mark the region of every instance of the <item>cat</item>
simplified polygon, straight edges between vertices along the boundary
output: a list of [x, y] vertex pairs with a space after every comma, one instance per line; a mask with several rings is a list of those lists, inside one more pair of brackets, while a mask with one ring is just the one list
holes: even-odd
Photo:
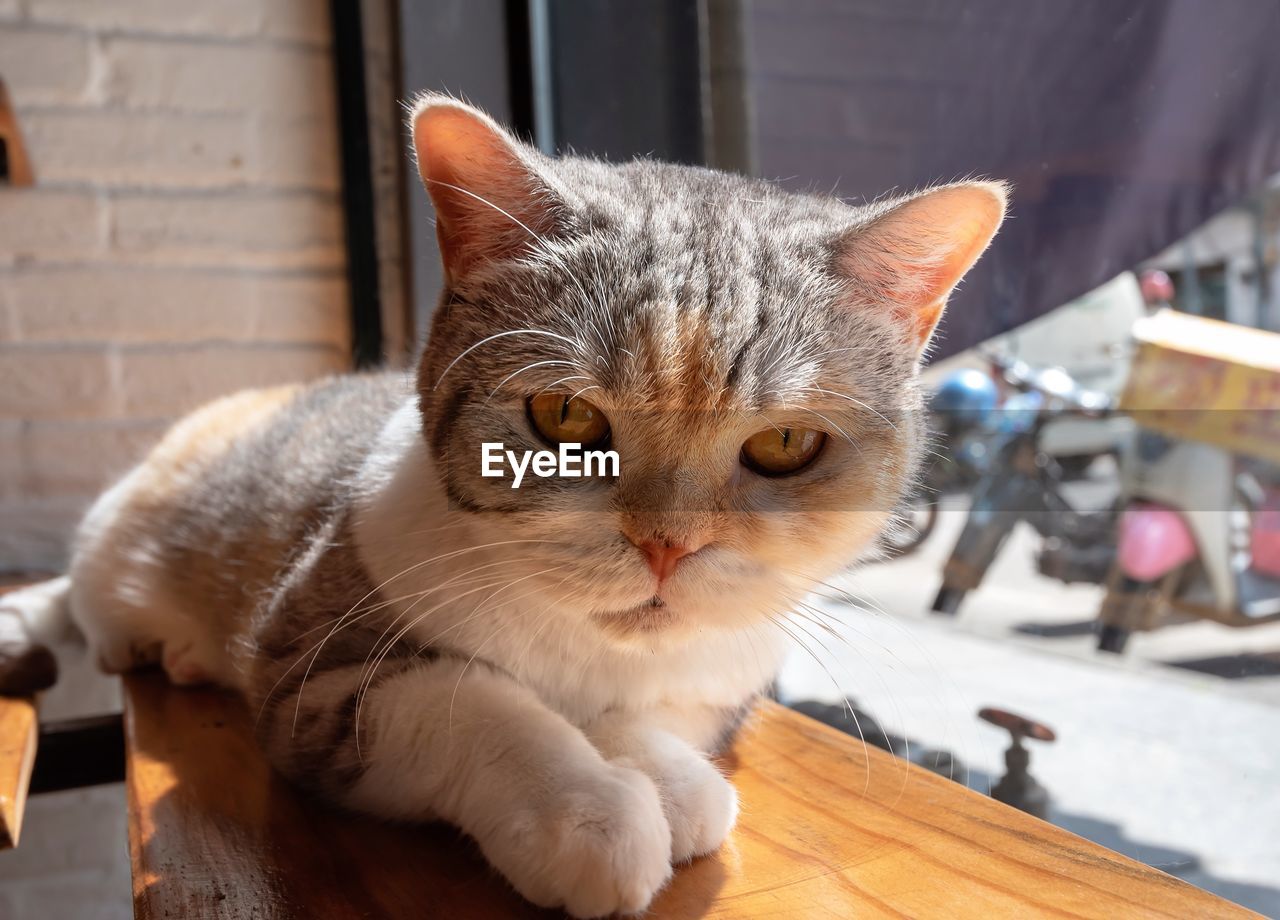
[[[0, 608], [32, 631], [70, 615], [108, 673], [158, 662], [174, 684], [221, 683], [246, 697], [270, 761], [296, 783], [340, 805], [394, 820], [448, 820], [471, 836], [493, 866], [529, 901], [584, 917], [643, 911], [680, 863], [717, 850], [736, 822], [737, 794], [708, 758], [726, 744], [781, 666], [788, 608], [867, 551], [913, 476], [924, 447], [918, 369], [950, 292], [987, 246], [1006, 213], [1005, 185], [971, 180], [859, 206], [714, 171], [641, 160], [619, 165], [537, 153], [477, 109], [440, 94], [418, 98], [410, 116], [417, 167], [434, 205], [446, 284], [416, 374], [370, 373], [226, 396], [177, 423], [145, 461], [99, 499], [78, 529], [68, 576], [0, 599]], [[481, 474], [482, 445], [498, 442], [525, 451], [574, 442], [617, 451], [617, 476], [526, 478], [519, 486]]]

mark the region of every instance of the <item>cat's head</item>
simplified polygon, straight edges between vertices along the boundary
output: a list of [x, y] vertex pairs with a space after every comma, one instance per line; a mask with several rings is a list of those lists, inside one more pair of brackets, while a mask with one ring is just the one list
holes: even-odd
[[[952, 289], [985, 249], [1006, 212], [1006, 190], [999, 182], [964, 182], [856, 208], [832, 197], [788, 193], [763, 181], [643, 160], [617, 166], [575, 157], [551, 159], [517, 141], [484, 114], [446, 97], [430, 95], [420, 99], [411, 117], [419, 170], [434, 203], [447, 283], [417, 377], [426, 436], [453, 507], [511, 563], [510, 595], [532, 596], [558, 614], [581, 618], [623, 644], [675, 641], [704, 629], [743, 626], [781, 612], [865, 551], [910, 482], [925, 446], [917, 368]], [[482, 444], [498, 442], [516, 452], [544, 450], [556, 440], [584, 441], [618, 452], [617, 478], [523, 478], [482, 476]]]

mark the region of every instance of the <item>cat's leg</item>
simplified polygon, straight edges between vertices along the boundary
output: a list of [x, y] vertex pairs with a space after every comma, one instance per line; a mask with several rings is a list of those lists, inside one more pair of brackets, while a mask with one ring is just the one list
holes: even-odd
[[17, 590], [0, 594], [0, 694], [25, 694], [45, 689], [53, 685], [57, 677], [57, 662], [48, 646], [65, 631], [69, 622], [67, 598], [70, 581], [64, 576]]
[[302, 683], [303, 666], [287, 672], [285, 661], [260, 667], [254, 682], [263, 741], [277, 767], [297, 781], [359, 810], [397, 820], [447, 819], [474, 838], [489, 861], [530, 901], [546, 907], [563, 906], [576, 917], [641, 912], [671, 875], [671, 832], [654, 782], [643, 771], [604, 759], [583, 733], [510, 678], [482, 664], [443, 656], [433, 662], [407, 656], [384, 660], [358, 705], [357, 692], [365, 667], [356, 663], [315, 671]]
[[711, 853], [721, 845], [733, 827], [738, 812], [737, 791], [703, 753], [718, 750], [737, 727], [749, 707], [730, 709], [699, 705], [683, 707], [659, 707], [638, 713], [618, 711], [608, 712], [587, 727], [587, 735], [609, 761], [638, 769], [652, 777], [662, 795], [664, 811], [672, 832], [672, 856], [678, 862]]
[[70, 569], [67, 601], [71, 618], [84, 635], [102, 671], [118, 673], [159, 663], [173, 683], [181, 685], [199, 684], [213, 681], [235, 685], [223, 639], [214, 627], [218, 614], [211, 603], [202, 609], [199, 597], [180, 589], [191, 573], [168, 563], [163, 547], [167, 524], [145, 505], [141, 510], [131, 504], [148, 489], [148, 468], [144, 463], [97, 499], [78, 529]]
[[233, 686], [223, 642], [213, 627], [214, 615], [178, 596], [172, 585], [183, 574], [169, 571], [135, 543], [125, 540], [86, 542], [72, 563], [70, 597], [72, 617], [85, 636], [103, 672], [118, 673], [159, 663], [173, 684], [188, 685], [217, 682]]

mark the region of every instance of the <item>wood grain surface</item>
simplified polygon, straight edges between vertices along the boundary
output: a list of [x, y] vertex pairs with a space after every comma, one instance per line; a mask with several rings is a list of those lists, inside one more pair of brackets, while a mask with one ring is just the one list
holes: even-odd
[[[663, 918], [751, 918], [1257, 917], [1242, 908], [894, 758], [777, 705], [763, 704], [724, 762], [743, 798], [739, 827], [719, 853], [681, 868], [648, 915]], [[255, 747], [243, 704], [217, 691], [171, 689], [156, 675], [126, 678], [127, 777], [135, 911], [138, 918], [553, 917], [524, 903], [487, 869], [473, 845], [447, 826], [396, 827], [337, 812], [293, 790], [272, 772]]]
[[28, 698], [0, 697], [0, 850], [11, 848], [18, 844], [27, 792], [37, 746], [37, 716], [34, 702]]
[[[0, 697], [0, 850], [12, 848], [18, 844], [31, 773], [34, 764], [38, 740], [38, 717], [34, 697]], [[40, 575], [14, 573], [0, 576], [0, 594], [21, 588], [40, 580]], [[0, 81], [0, 109], [4, 103], [4, 87]], [[0, 131], [4, 125], [0, 118]]]

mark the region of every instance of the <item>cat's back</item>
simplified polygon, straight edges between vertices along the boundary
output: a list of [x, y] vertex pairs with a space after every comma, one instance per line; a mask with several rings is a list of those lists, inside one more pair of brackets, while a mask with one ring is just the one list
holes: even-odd
[[179, 531], [197, 530], [215, 538], [247, 530], [259, 531], [263, 540], [291, 539], [300, 528], [308, 528], [345, 498], [344, 491], [391, 413], [413, 392], [402, 373], [337, 376], [308, 385], [245, 391], [214, 402], [175, 425], [144, 463], [148, 481], [138, 495], [140, 503], [162, 509]]
[[410, 383], [401, 372], [336, 377], [310, 384], [244, 391], [212, 402], [176, 423], [144, 461], [97, 502], [80, 527], [72, 562], [73, 610], [109, 669], [119, 671], [157, 656], [138, 636], [166, 632], [175, 618], [192, 621], [206, 632], [195, 643], [222, 647], [243, 624], [308, 539], [333, 514], [345, 507], [355, 476], [390, 414], [413, 393]]

